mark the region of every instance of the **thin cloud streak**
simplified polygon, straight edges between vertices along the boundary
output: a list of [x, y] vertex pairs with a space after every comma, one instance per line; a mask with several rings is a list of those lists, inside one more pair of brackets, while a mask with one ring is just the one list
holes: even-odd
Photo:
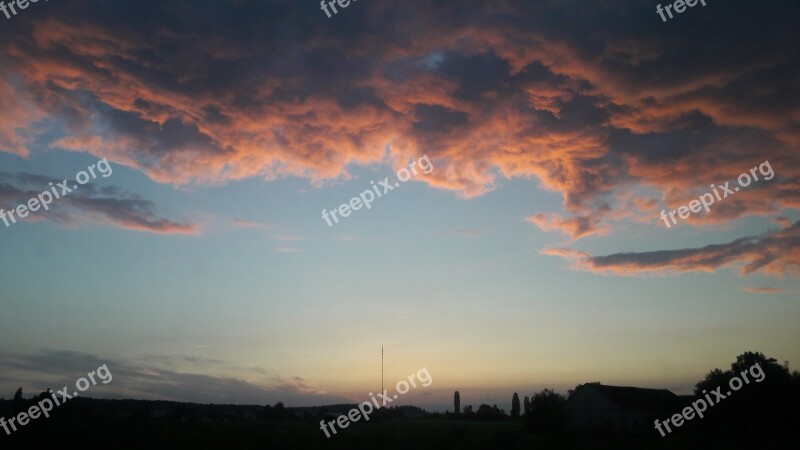
[[785, 290], [777, 288], [764, 286], [759, 286], [755, 287], [745, 287], [738, 290], [749, 293], [758, 294], [778, 294], [785, 293]]
[[757, 236], [744, 237], [724, 244], [717, 244], [696, 248], [628, 253], [618, 253], [605, 256], [593, 256], [585, 252], [562, 248], [547, 248], [540, 251], [542, 255], [558, 256], [570, 261], [572, 269], [597, 273], [631, 276], [645, 274], [667, 274], [685, 272], [713, 272], [720, 268], [738, 268], [739, 275], [744, 276], [756, 273], [779, 278], [785, 276], [800, 277], [800, 220], [789, 227]]

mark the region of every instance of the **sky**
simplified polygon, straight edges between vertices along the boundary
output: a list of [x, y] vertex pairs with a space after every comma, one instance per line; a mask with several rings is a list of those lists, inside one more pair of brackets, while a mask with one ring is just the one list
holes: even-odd
[[[800, 369], [800, 16], [797, 2], [707, 1], [663, 22], [654, 2], [565, 0], [396, 2], [381, 0], [354, 2], [328, 17], [315, 0], [117, 1], [61, 0], [35, 3], [0, 23], [0, 207], [21, 217], [0, 228], [0, 397], [10, 398], [20, 385], [28, 395], [67, 384], [106, 363], [114, 381], [90, 388], [89, 396], [299, 406], [361, 401], [380, 389], [382, 344], [386, 386], [427, 368], [433, 383], [405, 394], [397, 402], [445, 410], [459, 389], [463, 405], [489, 403], [508, 408], [513, 391], [527, 396], [549, 387], [563, 393], [583, 382], [668, 389], [684, 395], [714, 367], [727, 368], [739, 353], [755, 350]], [[44, 191], [58, 194], [46, 210], [17, 212]], [[687, 216], [668, 214], [704, 195], [714, 203]], [[742, 173], [759, 179], [739, 184]], [[338, 222], [323, 217], [336, 209]]]

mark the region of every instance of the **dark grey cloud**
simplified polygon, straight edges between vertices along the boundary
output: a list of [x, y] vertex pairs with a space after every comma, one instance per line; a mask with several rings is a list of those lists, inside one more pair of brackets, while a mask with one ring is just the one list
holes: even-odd
[[541, 252], [548, 255], [560, 256], [572, 261], [575, 268], [600, 273], [613, 273], [621, 275], [634, 275], [652, 273], [668, 273], [702, 271], [713, 271], [725, 267], [738, 268], [742, 276], [759, 272], [767, 275], [779, 277], [787, 275], [796, 277], [800, 276], [800, 220], [785, 228], [760, 235], [740, 238], [726, 243], [709, 245], [697, 248], [619, 253], [603, 256], [593, 256], [583, 252], [565, 249], [546, 249]]
[[457, 130], [461, 127], [465, 127], [469, 124], [469, 119], [466, 113], [450, 109], [437, 105], [420, 104], [415, 107], [415, 116], [417, 119], [413, 127], [415, 131], [427, 134], [446, 134]]
[[[288, 406], [307, 406], [350, 402], [345, 398], [326, 394], [300, 376], [275, 377], [271, 380], [264, 380], [258, 384], [233, 377], [214, 376], [200, 373], [189, 373], [166, 369], [162, 366], [181, 361], [198, 362], [197, 358], [181, 356], [153, 358], [153, 355], [135, 359], [122, 359], [72, 351], [49, 350], [36, 353], [0, 353], [0, 366], [4, 367], [5, 376], [0, 379], [0, 388], [12, 396], [17, 387], [23, 387], [23, 391], [29, 396], [49, 388], [58, 389], [63, 386], [73, 386], [77, 379], [105, 364], [113, 376], [111, 383], [94, 385], [87, 393], [92, 398], [131, 398], [151, 400], [165, 400], [223, 404], [273, 404], [281, 400]], [[224, 363], [206, 360], [205, 363], [215, 367]]]
[[[89, 222], [107, 223], [126, 228], [157, 233], [195, 234], [199, 232], [199, 224], [172, 220], [159, 217], [153, 203], [135, 194], [127, 193], [112, 185], [101, 186], [91, 183], [85, 184], [62, 196], [62, 191], [58, 184], [64, 181], [36, 174], [0, 172], [0, 207], [6, 211], [14, 210], [19, 205], [26, 205], [30, 199], [36, 198], [44, 191], [52, 192], [50, 182], [61, 198], [54, 198], [47, 211], [42, 208], [30, 213], [25, 219], [17, 219], [17, 223], [27, 220], [36, 221], [40, 220], [49, 221], [68, 226]], [[67, 187], [71, 189], [77, 184], [72, 180], [68, 180]]]

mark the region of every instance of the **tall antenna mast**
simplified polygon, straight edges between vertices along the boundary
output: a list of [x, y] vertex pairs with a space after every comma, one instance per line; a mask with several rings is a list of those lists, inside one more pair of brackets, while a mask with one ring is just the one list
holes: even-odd
[[[381, 353], [381, 361], [382, 365], [381, 380], [381, 395], [385, 394], [384, 393], [384, 355], [383, 346], [382, 344]], [[384, 403], [385, 405], [385, 401], [384, 399]]]

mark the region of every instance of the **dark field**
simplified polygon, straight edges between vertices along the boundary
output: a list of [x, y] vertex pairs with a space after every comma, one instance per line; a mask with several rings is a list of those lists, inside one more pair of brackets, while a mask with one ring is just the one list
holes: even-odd
[[148, 449], [157, 448], [180, 449], [265, 449], [270, 448], [293, 449], [491, 449], [698, 449], [753, 449], [800, 448], [800, 435], [789, 436], [777, 433], [705, 434], [690, 432], [677, 432], [662, 439], [654, 430], [652, 435], [574, 434], [563, 432], [556, 434], [534, 434], [526, 432], [520, 422], [469, 422], [440, 419], [396, 419], [387, 421], [354, 424], [327, 440], [316, 424], [308, 422], [273, 422], [258, 420], [234, 423], [191, 424], [145, 422], [134, 424], [103, 420], [88, 422], [43, 422], [34, 427], [28, 426], [13, 436], [0, 438], [0, 448], [7, 449], [74, 447], [84, 449]]

